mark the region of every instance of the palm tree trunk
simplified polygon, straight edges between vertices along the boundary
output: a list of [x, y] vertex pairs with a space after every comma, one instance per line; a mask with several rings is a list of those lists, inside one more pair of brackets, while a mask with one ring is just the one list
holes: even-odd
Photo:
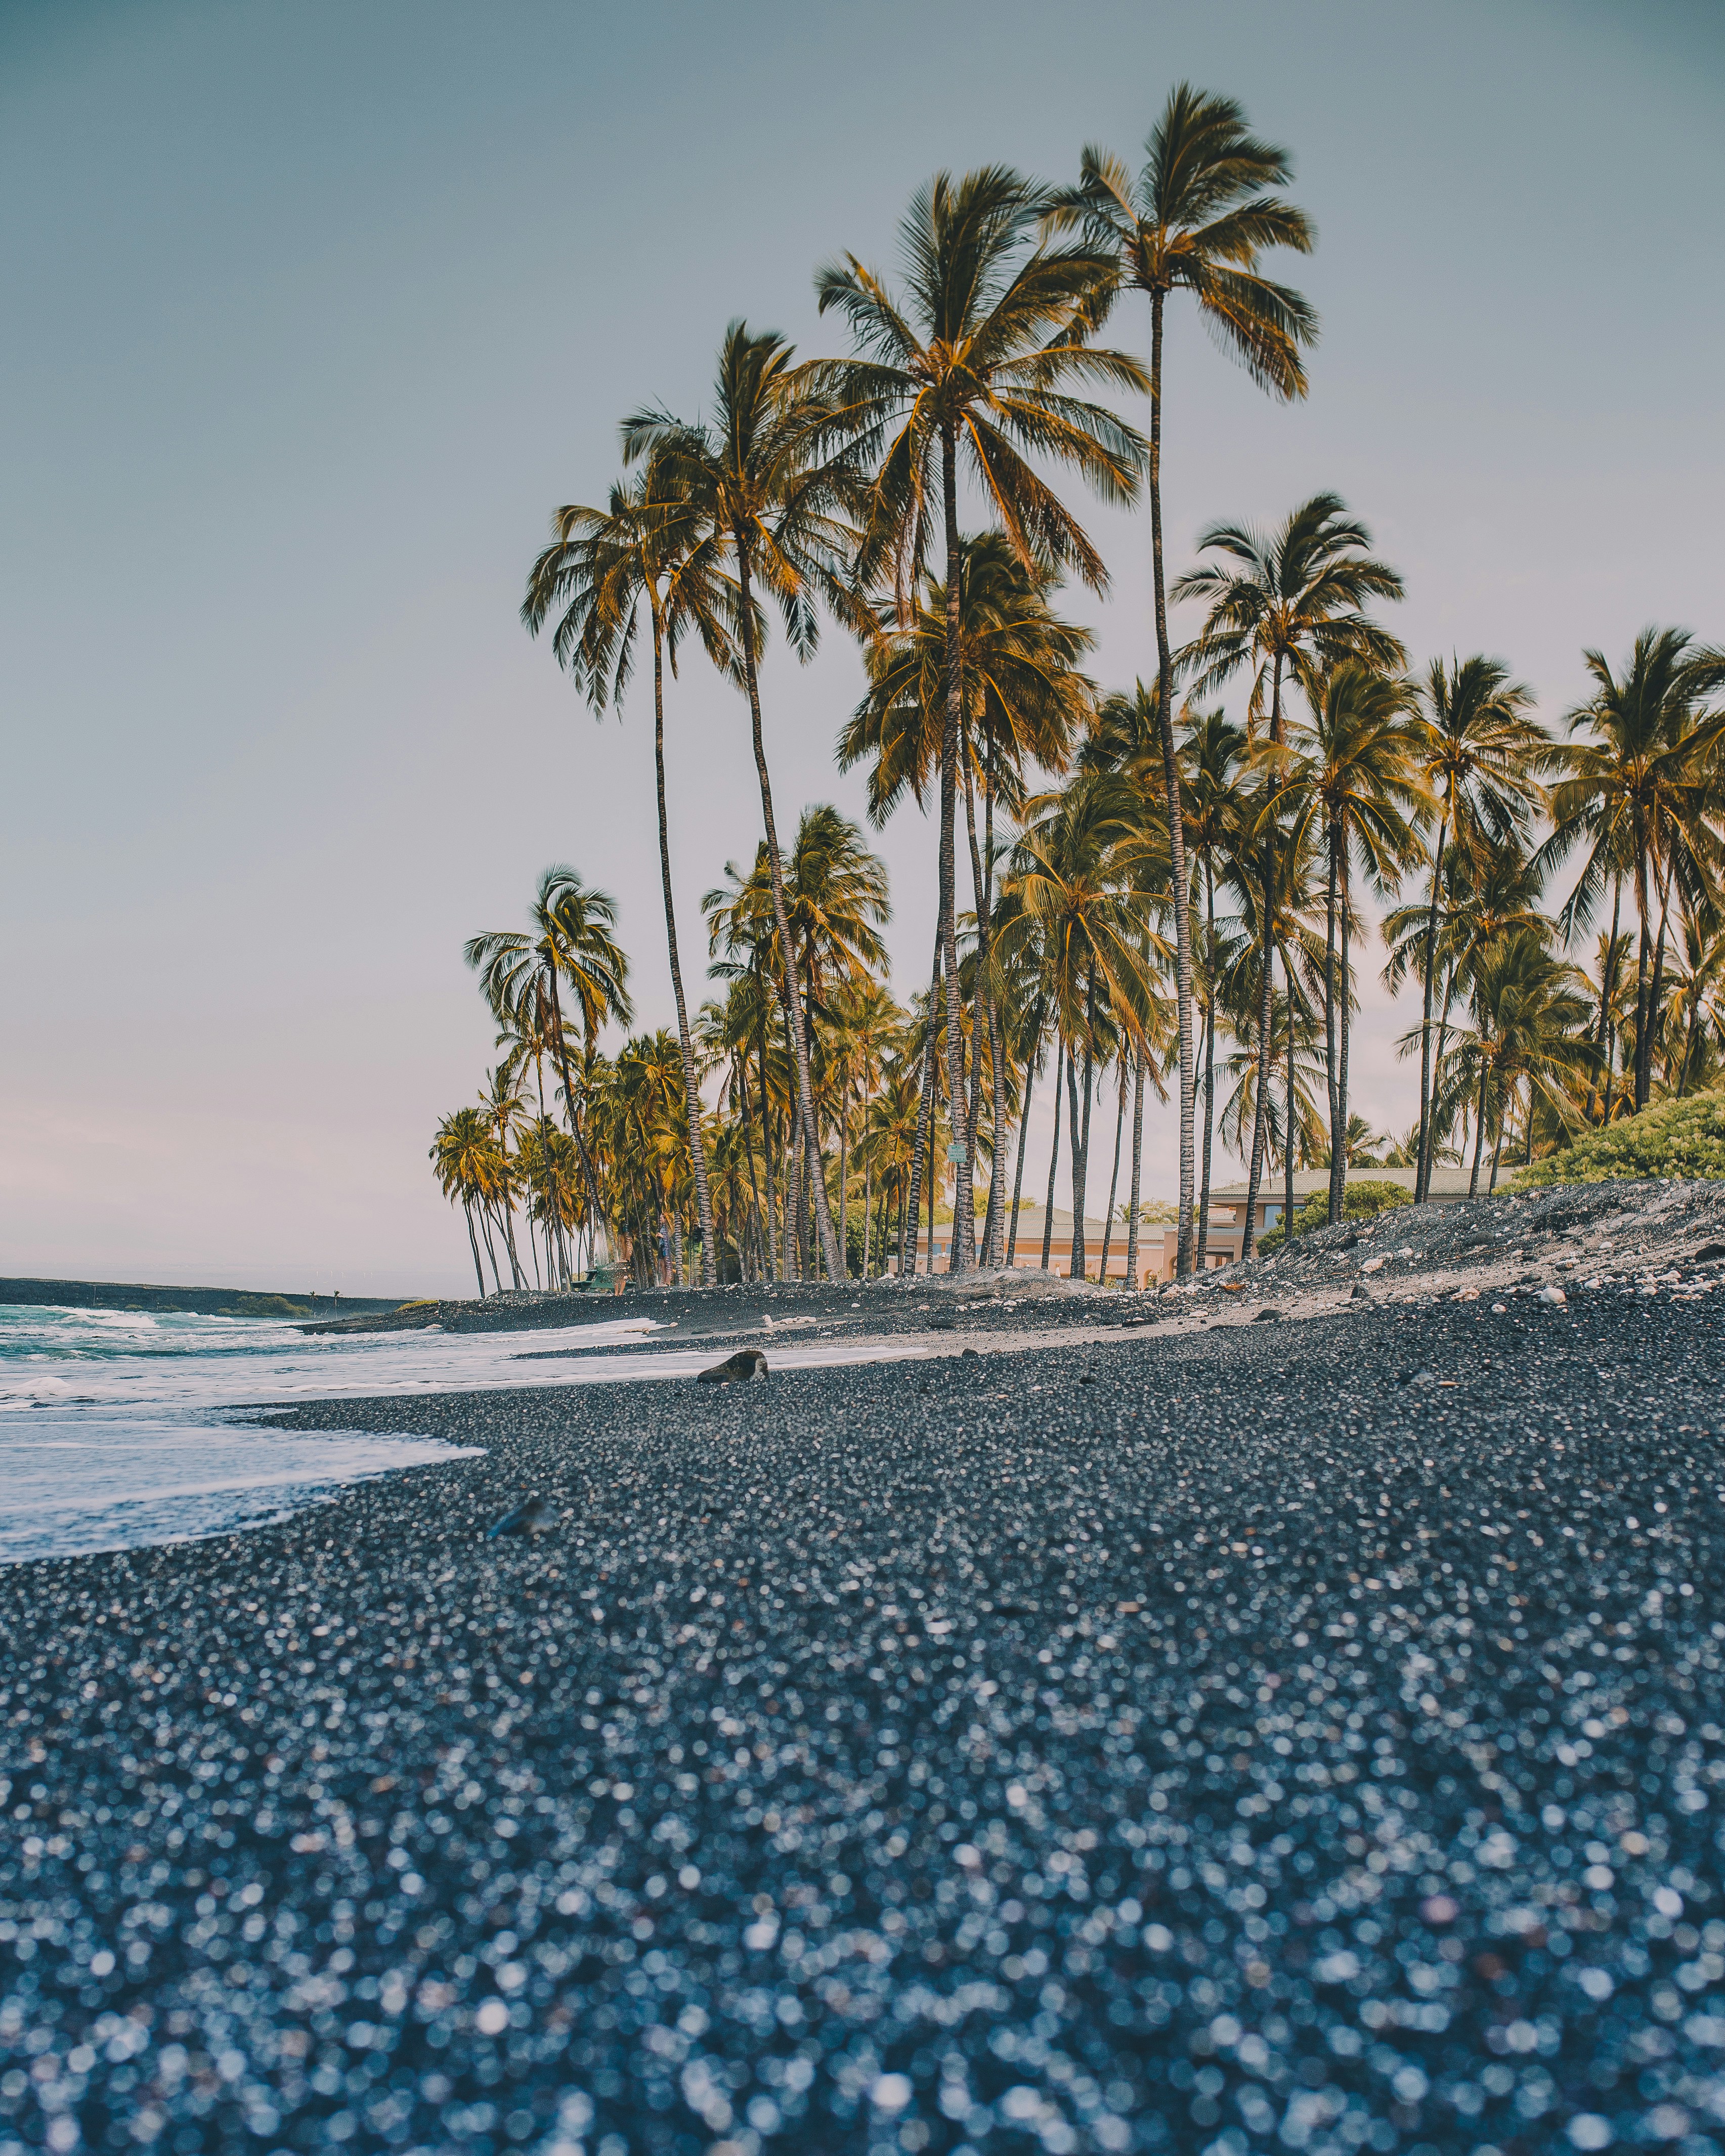
[[[1076, 1058], [1068, 1054], [1065, 1073], [1070, 1130], [1069, 1141], [1070, 1165], [1069, 1193], [1071, 1201], [1071, 1230], [1069, 1255], [1068, 1279], [1084, 1281], [1087, 1265], [1083, 1210], [1086, 1183], [1086, 1138], [1088, 1133], [1081, 1122]], [[1086, 1109], [1091, 1060], [1086, 1054], [1085, 1074]]]
[[1095, 973], [1091, 965], [1087, 983], [1081, 1122], [1072, 1060], [1069, 1056], [1067, 1078], [1070, 1108], [1073, 1215], [1072, 1256], [1068, 1276], [1081, 1283], [1087, 1279], [1087, 1250], [1085, 1227], [1088, 1163], [1094, 1085], [1094, 1046], [1096, 1024]]
[[1124, 1126], [1127, 1092], [1124, 1072], [1122, 1069], [1119, 1087], [1119, 1098], [1107, 1212], [1105, 1220], [1104, 1233], [1099, 1271], [1099, 1283], [1105, 1287], [1106, 1284], [1108, 1262], [1111, 1240]]
[[491, 1207], [488, 1201], [482, 1205], [480, 1212], [480, 1224], [485, 1250], [491, 1265], [496, 1292], [501, 1296], [503, 1291], [495, 1243], [491, 1232], [490, 1219]]
[[716, 1285], [716, 1246], [701, 1122], [700, 1095], [680, 968], [673, 896], [665, 772], [663, 696], [663, 632], [655, 588], [653, 597], [653, 618], [655, 716], [655, 744], [659, 838], [668, 952], [685, 1091], [685, 1115], [702, 1250], [702, 1284], [710, 1288]]
[[[576, 1096], [569, 1073], [556, 971], [552, 968], [548, 976], [557, 1057], [565, 1090], [566, 1110], [581, 1161], [593, 1219], [597, 1224], [602, 1215], [597, 1181], [577, 1111]], [[548, 1173], [551, 1157], [547, 1145], [546, 1155]]]
[[927, 1179], [927, 1197], [928, 1246], [926, 1271], [931, 1277], [935, 1272], [937, 1223], [937, 1178], [932, 1171]]
[[839, 1207], [839, 1240], [842, 1265], [840, 1281], [849, 1279], [848, 1209], [849, 1116], [849, 1058], [842, 1065], [839, 1102], [838, 1200]]
[[1434, 1061], [1434, 1098], [1432, 1110], [1433, 1122], [1428, 1147], [1427, 1190], [1429, 1194], [1431, 1175], [1435, 1168], [1438, 1137], [1436, 1090], [1441, 1080], [1449, 1030], [1449, 1019], [1454, 999], [1456, 980], [1456, 968], [1452, 965], [1445, 982], [1443, 998], [1440, 1010]]
[[483, 1282], [483, 1270], [477, 1240], [475, 1233], [471, 1203], [465, 1197], [463, 1200], [464, 1211], [478, 1283], [479, 1300], [486, 1299]]
[[[791, 1011], [797, 1118], [803, 1145], [809, 1153], [817, 1153], [809, 1043], [787, 916], [782, 860], [773, 808], [770, 776], [765, 754], [757, 666], [752, 639], [746, 634], [740, 639], [751, 716], [752, 746], [761, 797], [776, 928], [783, 963], [784, 990]], [[741, 525], [733, 532], [738, 575], [739, 616], [746, 624], [752, 619], [749, 542]], [[830, 1272], [837, 1277], [836, 1243], [824, 1185], [815, 1194], [817, 1224]]]
[[1284, 946], [1282, 954], [1287, 1010], [1286, 1043], [1286, 1075], [1283, 1230], [1285, 1243], [1293, 1238], [1295, 1155], [1298, 1121], [1296, 1067], [1295, 996], [1287, 947]]
[[767, 1281], [771, 1285], [778, 1273], [778, 1252], [775, 1211], [776, 1204], [775, 1168], [770, 1101], [768, 1082], [767, 1026], [763, 997], [757, 1030], [757, 1055], [765, 1188], [762, 1214]]
[[1648, 1022], [1648, 1042], [1645, 1090], [1650, 1096], [1654, 1042], [1659, 1029], [1667, 929], [1671, 865], [1667, 859], [1660, 887], [1660, 916], [1649, 996]]
[[1142, 1145], [1145, 1079], [1143, 1053], [1141, 1050], [1134, 1057], [1133, 1121], [1128, 1224], [1126, 1262], [1126, 1284], [1135, 1292], [1139, 1286], [1138, 1270], [1139, 1216], [1141, 1193]]
[[1055, 1075], [1055, 1116], [1045, 1212], [1045, 1226], [1040, 1262], [1044, 1272], [1050, 1270], [1056, 1172], [1060, 1138], [1062, 1102], [1061, 1078], [1066, 1055], [1065, 1039], [1057, 1036], [1056, 1067]]
[[1432, 1159], [1431, 1095], [1434, 1074], [1431, 1057], [1433, 998], [1435, 983], [1439, 902], [1446, 836], [1448, 808], [1447, 802], [1440, 820], [1434, 856], [1424, 965], [1420, 1133], [1416, 1152], [1414, 1204], [1425, 1203], [1428, 1195]]
[[999, 1199], [1001, 1122], [1008, 1096], [1004, 1030], [999, 1008], [992, 986], [992, 917], [994, 802], [996, 782], [996, 742], [991, 727], [985, 762], [983, 893], [980, 932], [993, 1091], [991, 1142], [995, 1158], [991, 1165], [990, 1202], [984, 1236], [984, 1263], [994, 1269], [1001, 1264], [1004, 1233], [1004, 1203]]
[[[973, 781], [967, 726], [961, 732], [961, 767], [963, 775], [967, 833], [973, 879], [973, 908], [978, 934], [976, 984], [972, 1000], [972, 1025], [968, 1047], [968, 1122], [973, 1138], [979, 1129], [983, 1066], [980, 1048], [985, 1026], [986, 988], [983, 874], [977, 833]], [[973, 1145], [971, 1158], [963, 1172], [971, 1188], [973, 1219], [974, 1183], [980, 1145]], [[988, 1233], [986, 1222], [979, 1248], [983, 1261], [986, 1261]], [[993, 1210], [997, 1178], [991, 1171], [989, 1214]]]
[[[752, 1197], [758, 1257], [760, 1245], [764, 1240], [763, 1218], [760, 1183], [757, 1177], [751, 1127], [747, 1075], [747, 1055], [744, 1052], [738, 1055], [737, 1064], [742, 1130]], [[741, 1240], [739, 1237], [739, 1255], [741, 1252]]]
[[900, 1277], [916, 1273], [920, 1217], [921, 1193], [927, 1154], [932, 1141], [937, 1034], [934, 1018], [938, 1005], [942, 968], [942, 940], [937, 930], [930, 986], [916, 1131], [911, 1157], [908, 1190], [906, 1201], [908, 1244], [904, 1233], [901, 1235]]
[[1486, 1115], [1486, 1100], [1489, 1066], [1482, 1056], [1476, 1112], [1475, 1146], [1469, 1193], [1471, 1199], [1477, 1194], [1477, 1185], [1481, 1162]]
[[1330, 1125], [1330, 1175], [1327, 1216], [1327, 1224], [1332, 1225], [1341, 1218], [1341, 1164], [1345, 1153], [1345, 1127], [1341, 1119], [1339, 1090], [1339, 1049], [1336, 988], [1336, 958], [1339, 832], [1332, 821], [1328, 831], [1325, 973], [1324, 983], [1327, 1079]]
[[[1597, 1055], [1602, 1059], [1604, 1055], [1611, 998], [1614, 992], [1618, 955], [1618, 942], [1622, 878], [1620, 870], [1614, 875], [1614, 895], [1611, 927], [1603, 961], [1598, 1025], [1595, 1045]], [[1586, 1108], [1587, 1120], [1591, 1123], [1599, 1098], [1598, 1085], [1590, 1082]], [[1604, 1119], [1609, 1122], [1609, 1107]]]
[[999, 1125], [1004, 1077], [1004, 1045], [997, 1008], [991, 991], [993, 740], [991, 731], [984, 764], [984, 837], [978, 849], [972, 759], [967, 752], [963, 759], [967, 819], [978, 934], [977, 991], [973, 1004], [971, 1047], [970, 1124], [973, 1137], [978, 1127], [982, 1066], [977, 1026], [980, 1019], [988, 1041], [991, 1093], [991, 1172], [988, 1202], [979, 1245], [980, 1262], [988, 1267], [998, 1267], [1004, 1204]]
[[1648, 1046], [1647, 1002], [1650, 933], [1645, 842], [1639, 807], [1635, 817], [1635, 873], [1639, 922], [1636, 1027], [1634, 1070], [1634, 1099], [1637, 1113], [1645, 1104], [1646, 1092], [1645, 1069]]
[[1214, 889], [1213, 865], [1208, 855], [1205, 858], [1207, 983], [1205, 1025], [1204, 1099], [1201, 1194], [1199, 1199], [1196, 1267], [1201, 1273], [1206, 1263], [1212, 1170], [1214, 1101], [1215, 1003]]
[[1029, 1109], [1032, 1096], [1035, 1062], [1040, 1049], [1040, 1027], [1038, 1038], [1033, 1044], [1025, 1065], [1024, 1092], [1020, 1105], [1010, 1224], [1008, 1229], [1004, 1265], [1009, 1270], [1014, 1264]]
[[1158, 665], [1158, 705], [1170, 846], [1171, 885], [1176, 927], [1176, 972], [1180, 1074], [1179, 1218], [1176, 1270], [1182, 1281], [1191, 1276], [1193, 1241], [1194, 1082], [1192, 954], [1182, 798], [1173, 729], [1173, 669], [1168, 635], [1160, 480], [1164, 292], [1158, 289], [1152, 295], [1151, 439], [1148, 486], [1152, 526], [1154, 607]]
[[1337, 1179], [1337, 1220], [1344, 1217], [1348, 1171], [1348, 1133], [1350, 1121], [1351, 973], [1351, 898], [1348, 861], [1344, 850], [1342, 865], [1341, 890], [1341, 952], [1339, 993], [1340, 1071], [1340, 1115], [1342, 1135], [1339, 1176]]
[[1271, 932], [1272, 891], [1267, 865], [1263, 878], [1264, 929], [1261, 936], [1260, 1010], [1258, 1030], [1258, 1065], [1252, 1146], [1248, 1180], [1248, 1194], [1240, 1253], [1242, 1262], [1251, 1256], [1255, 1243], [1257, 1201], [1263, 1165], [1268, 1118], [1273, 1009], [1273, 947]]
[[942, 483], [946, 554], [945, 688], [941, 765], [939, 904], [945, 973], [948, 1108], [951, 1142], [958, 1173], [956, 1179], [948, 1270], [968, 1270], [974, 1262], [971, 1147], [963, 1090], [963, 1050], [956, 934], [956, 793], [963, 722], [963, 678], [961, 643], [961, 572], [956, 478], [957, 439], [950, 422], [942, 428]]
[[870, 1277], [870, 1234], [872, 1224], [872, 1154], [865, 1158], [863, 1218], [863, 1245], [860, 1277], [865, 1281]]

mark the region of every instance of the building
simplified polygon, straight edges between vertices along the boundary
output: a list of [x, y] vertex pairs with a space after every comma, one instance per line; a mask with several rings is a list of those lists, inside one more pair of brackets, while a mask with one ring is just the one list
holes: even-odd
[[[1213, 1189], [1205, 1250], [1205, 1265], [1213, 1270], [1236, 1261], [1240, 1253], [1248, 1186], [1244, 1182]], [[1159, 1221], [1140, 1227], [1136, 1287], [1174, 1278], [1178, 1245], [1178, 1224]], [[1012, 1258], [1015, 1269], [1041, 1266], [1045, 1217], [1043, 1206], [1022, 1208]], [[1073, 1232], [1071, 1211], [1055, 1207], [1050, 1239], [1049, 1269], [1062, 1277], [1071, 1277]], [[1466, 1168], [1439, 1166], [1433, 1168], [1430, 1202], [1442, 1207], [1466, 1200], [1471, 1175]], [[1260, 1238], [1281, 1224], [1285, 1184], [1279, 1173], [1260, 1184], [1255, 1235]], [[1126, 1286], [1127, 1229], [1117, 1220], [1110, 1234], [1106, 1274], [1110, 1283]], [[1101, 1218], [1086, 1216], [1085, 1224], [1086, 1274], [1093, 1282], [1099, 1279], [1105, 1224]], [[1328, 1191], [1329, 1170], [1326, 1168], [1297, 1172], [1292, 1179], [1296, 1211], [1312, 1196]], [[1395, 1183], [1411, 1193], [1415, 1175], [1413, 1168], [1364, 1168], [1350, 1170], [1350, 1180]], [[944, 1270], [950, 1258], [951, 1222], [937, 1221], [934, 1240], [934, 1270]], [[927, 1266], [927, 1236], [918, 1254], [922, 1263]], [[981, 1233], [983, 1208], [979, 1204], [977, 1229]]]

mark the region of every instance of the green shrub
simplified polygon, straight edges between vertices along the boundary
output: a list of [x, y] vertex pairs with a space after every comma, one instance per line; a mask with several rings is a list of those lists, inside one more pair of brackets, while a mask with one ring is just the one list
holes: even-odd
[[1692, 1179], [1725, 1179], [1725, 1086], [1685, 1099], [1666, 1100], [1578, 1140], [1571, 1146], [1517, 1172], [1507, 1187], [1522, 1191], [1553, 1184], [1660, 1177]]
[[[1349, 1221], [1371, 1220], [1386, 1210], [1412, 1204], [1411, 1194], [1398, 1183], [1380, 1180], [1349, 1181], [1344, 1193], [1343, 1219]], [[1294, 1217], [1293, 1229], [1296, 1237], [1327, 1225], [1328, 1219], [1328, 1192], [1319, 1192], [1307, 1199]], [[1286, 1239], [1280, 1225], [1260, 1239], [1256, 1248], [1261, 1255], [1269, 1255]]]

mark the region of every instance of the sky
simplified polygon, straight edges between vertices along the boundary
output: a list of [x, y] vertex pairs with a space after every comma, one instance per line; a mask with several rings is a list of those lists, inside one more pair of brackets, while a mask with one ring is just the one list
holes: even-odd
[[[1271, 523], [1321, 487], [1341, 493], [1408, 583], [1392, 622], [1414, 655], [1499, 654], [1532, 686], [1552, 725], [1582, 696], [1584, 648], [1619, 658], [1651, 620], [1725, 638], [1719, 378], [1725, 13], [1677, 0], [1135, 4], [677, 5], [222, 4], [0, 0], [0, 1273], [406, 1294], [461, 1290], [468, 1249], [425, 1159], [437, 1118], [475, 1096], [493, 1037], [460, 947], [475, 931], [518, 925], [540, 870], [563, 860], [617, 897], [641, 1023], [670, 1024], [646, 687], [599, 724], [517, 619], [526, 572], [559, 502], [601, 500], [619, 468], [617, 421], [643, 402], [699, 413], [727, 320], [782, 329], [809, 355], [845, 348], [814, 307], [813, 271], [840, 249], [891, 269], [897, 219], [930, 173], [998, 161], [1063, 180], [1091, 141], [1133, 160], [1171, 84], [1185, 78], [1240, 98], [1255, 128], [1289, 146], [1318, 250], [1286, 268], [1322, 316], [1304, 403], [1271, 403], [1177, 309], [1166, 362], [1165, 519], [1172, 573], [1215, 518]], [[700, 973], [702, 895], [761, 829], [742, 701], [692, 653], [668, 697], [670, 807], [685, 968]], [[762, 680], [780, 828], [814, 800], [863, 816], [862, 774], [836, 772], [831, 745], [862, 681], [855, 647], [830, 629], [808, 667], [776, 644]], [[1153, 670], [1147, 517], [1083, 506], [1113, 576], [1105, 600], [1074, 596], [1106, 686]], [[907, 810], [875, 839], [892, 873], [895, 984], [921, 984], [934, 915], [934, 829]], [[1371, 952], [1353, 1058], [1355, 1104], [1380, 1128], [1406, 1129], [1418, 1095]], [[1174, 1195], [1176, 1115], [1148, 1117], [1146, 1192]], [[1034, 1105], [1028, 1188], [1045, 1174], [1050, 1101]], [[1126, 307], [1110, 334], [1142, 351], [1148, 321]]]

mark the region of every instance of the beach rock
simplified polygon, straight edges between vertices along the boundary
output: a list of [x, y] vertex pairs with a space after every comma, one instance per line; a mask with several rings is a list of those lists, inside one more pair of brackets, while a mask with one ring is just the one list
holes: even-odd
[[541, 1533], [552, 1524], [552, 1516], [544, 1499], [536, 1493], [495, 1522], [488, 1531], [486, 1540]]
[[1084, 1295], [1084, 1286], [1040, 1269], [1016, 1267], [1009, 1269], [978, 1269], [957, 1275], [937, 1274], [918, 1281], [919, 1287], [935, 1289], [961, 1301], [1003, 1298], [1013, 1301], [1078, 1296]]
[[696, 1379], [698, 1383], [720, 1384], [748, 1381], [768, 1375], [768, 1363], [763, 1353], [755, 1348], [744, 1348], [737, 1351], [721, 1363], [700, 1373]]

